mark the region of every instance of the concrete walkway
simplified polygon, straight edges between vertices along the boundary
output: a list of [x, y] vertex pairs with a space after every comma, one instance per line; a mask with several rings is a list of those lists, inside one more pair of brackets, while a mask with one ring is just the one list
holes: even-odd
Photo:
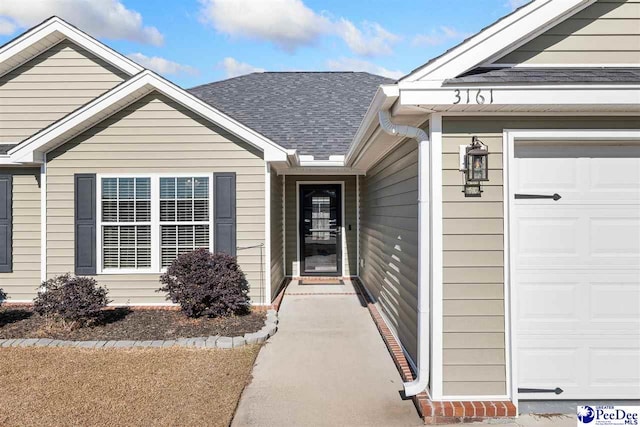
[[393, 362], [366, 308], [356, 295], [352, 284], [336, 285], [309, 285], [292, 282], [288, 288], [279, 313], [279, 332], [267, 342], [258, 356], [250, 385], [245, 389], [235, 416], [232, 426], [418, 426], [422, 424], [412, 401], [401, 399], [402, 382]]

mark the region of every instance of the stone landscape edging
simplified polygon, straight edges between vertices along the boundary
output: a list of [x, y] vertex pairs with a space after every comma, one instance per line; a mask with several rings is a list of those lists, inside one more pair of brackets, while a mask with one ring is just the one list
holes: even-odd
[[83, 341], [61, 340], [46, 338], [8, 339], [0, 339], [0, 347], [65, 347], [97, 349], [118, 348], [165, 348], [176, 347], [199, 348], [219, 348], [223, 349], [236, 348], [252, 344], [263, 343], [277, 332], [278, 316], [276, 310], [270, 309], [267, 313], [265, 324], [262, 329], [256, 332], [233, 337], [219, 336], [184, 338], [169, 340], [103, 340]]

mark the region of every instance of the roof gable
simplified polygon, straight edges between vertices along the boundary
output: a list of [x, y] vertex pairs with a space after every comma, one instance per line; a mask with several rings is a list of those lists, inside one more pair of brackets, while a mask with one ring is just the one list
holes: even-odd
[[42, 162], [46, 153], [112, 115], [126, 106], [152, 92], [157, 91], [252, 145], [264, 152], [265, 161], [287, 161], [287, 151], [262, 135], [238, 122], [154, 73], [150, 71], [145, 70], [89, 103], [37, 133], [11, 149], [8, 153], [12, 162], [19, 163], [38, 163]]
[[470, 70], [483, 64], [490, 63], [516, 49], [557, 24], [594, 3], [597, 0], [533, 0], [533, 1], [481, 31], [439, 57], [432, 60], [401, 79], [399, 83], [421, 81], [440, 81], [456, 77]]
[[29, 61], [65, 39], [69, 40], [131, 76], [144, 70], [144, 68], [63, 20], [54, 16], [27, 31], [4, 45], [0, 49], [0, 76]]
[[640, 66], [640, 3], [622, 0], [612, 1], [599, 0], [596, 2], [501, 58], [495, 61], [495, 65], [510, 66], [618, 66]]

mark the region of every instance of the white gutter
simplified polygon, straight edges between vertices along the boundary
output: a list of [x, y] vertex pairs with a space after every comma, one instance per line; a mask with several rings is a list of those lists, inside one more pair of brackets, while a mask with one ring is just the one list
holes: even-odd
[[379, 123], [382, 129], [389, 134], [396, 136], [412, 138], [417, 140], [419, 149], [418, 174], [418, 301], [417, 362], [417, 375], [414, 381], [403, 384], [406, 396], [414, 396], [422, 392], [427, 388], [429, 381], [429, 369], [430, 359], [428, 342], [424, 342], [429, 338], [430, 319], [430, 236], [430, 143], [428, 134], [420, 128], [404, 125], [397, 125], [392, 122], [389, 110], [381, 110], [378, 114]]

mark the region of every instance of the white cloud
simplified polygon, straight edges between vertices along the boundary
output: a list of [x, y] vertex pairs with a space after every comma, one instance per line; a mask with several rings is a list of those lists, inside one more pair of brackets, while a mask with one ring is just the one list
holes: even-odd
[[267, 40], [286, 50], [293, 50], [300, 46], [311, 44], [316, 41], [319, 36], [327, 32], [331, 22], [326, 18], [317, 14], [309, 8], [300, 0], [199, 0], [202, 6], [201, 15], [204, 21], [213, 25], [217, 31], [234, 36], [241, 36]]
[[367, 72], [387, 77], [393, 79], [398, 79], [406, 74], [400, 70], [390, 70], [368, 61], [354, 58], [342, 58], [326, 61], [326, 64], [329, 69], [333, 71], [358, 71]]
[[344, 18], [334, 19], [327, 14], [317, 12], [308, 7], [300, 0], [199, 0], [201, 4], [201, 17], [204, 22], [212, 25], [217, 31], [235, 37], [243, 37], [266, 40], [290, 52], [302, 46], [312, 45], [325, 36], [337, 36], [343, 39], [350, 49], [358, 55], [369, 56], [390, 53], [392, 45], [401, 38], [391, 33], [376, 23], [364, 22], [359, 29], [354, 23]]
[[429, 33], [416, 35], [413, 39], [412, 44], [415, 46], [436, 46], [445, 44], [451, 41], [460, 41], [470, 36], [472, 34], [459, 31], [454, 28], [446, 26], [440, 26]]
[[392, 51], [392, 45], [398, 42], [401, 38], [397, 35], [393, 34], [386, 30], [380, 25], [376, 23], [364, 22], [362, 26], [363, 30], [359, 29], [350, 21], [343, 18], [336, 25], [338, 33], [343, 39], [354, 53], [364, 56], [371, 56], [385, 54], [390, 54]]
[[164, 75], [171, 75], [186, 74], [193, 75], [198, 74], [198, 70], [193, 67], [168, 60], [164, 58], [155, 56], [151, 57], [145, 55], [141, 53], [133, 53], [126, 56], [146, 68], [157, 72]]
[[51, 16], [56, 15], [94, 36], [112, 39], [119, 39], [155, 45], [162, 45], [163, 37], [157, 28], [143, 25], [142, 16], [138, 12], [128, 9], [118, 0], [21, 0], [9, 1], [0, 1], [0, 31], [8, 31], [13, 25], [13, 29], [30, 27], [37, 24]]
[[0, 35], [8, 35], [13, 34], [16, 30], [17, 29], [16, 25], [9, 20], [2, 17], [0, 17]]
[[524, 5], [530, 1], [531, 0], [508, 0], [508, 1], [505, 6], [513, 10], [514, 10]]
[[248, 74], [255, 72], [262, 72], [267, 71], [262, 68], [256, 67], [247, 63], [241, 62], [231, 57], [226, 57], [217, 65], [222, 68], [223, 68], [226, 74], [227, 78], [237, 77], [238, 76]]

